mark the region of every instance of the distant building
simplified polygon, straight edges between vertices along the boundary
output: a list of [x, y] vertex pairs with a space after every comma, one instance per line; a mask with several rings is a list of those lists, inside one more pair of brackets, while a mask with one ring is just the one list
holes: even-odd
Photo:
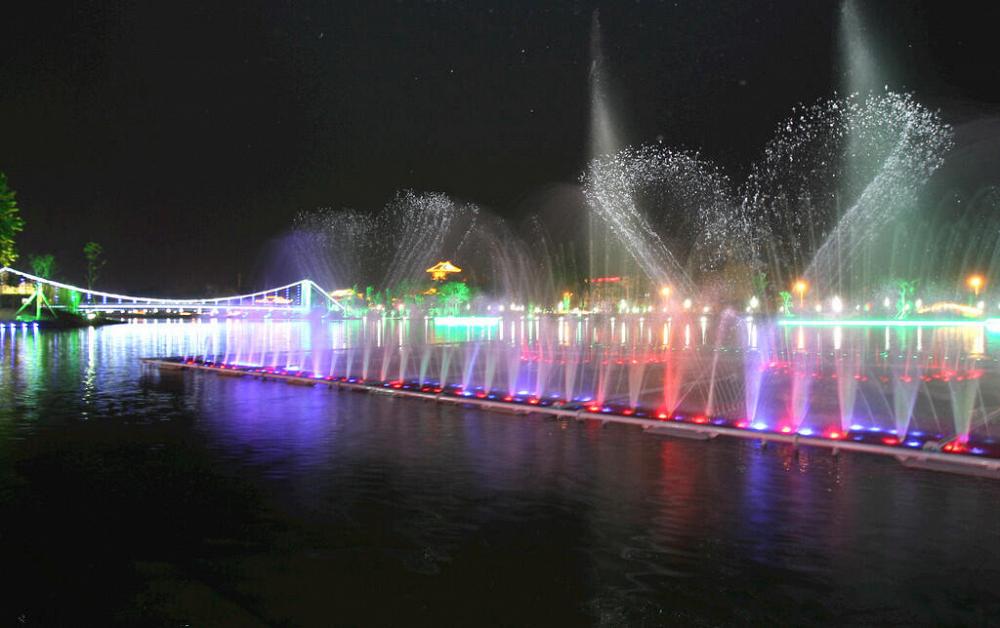
[[443, 281], [447, 280], [449, 275], [462, 272], [462, 269], [458, 267], [449, 261], [441, 261], [426, 270], [426, 272], [430, 274], [432, 281]]

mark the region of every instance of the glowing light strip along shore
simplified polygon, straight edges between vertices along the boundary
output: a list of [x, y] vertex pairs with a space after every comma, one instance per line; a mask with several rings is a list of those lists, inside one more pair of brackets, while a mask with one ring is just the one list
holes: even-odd
[[789, 327], [975, 327], [988, 326], [1000, 324], [1000, 319], [974, 320], [877, 320], [853, 319], [842, 320], [832, 319], [811, 319], [807, 320], [785, 319], [778, 319], [778, 325]]

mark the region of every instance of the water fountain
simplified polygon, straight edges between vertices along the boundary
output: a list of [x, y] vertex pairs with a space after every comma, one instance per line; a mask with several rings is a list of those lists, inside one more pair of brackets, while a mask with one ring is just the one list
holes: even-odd
[[[924, 190], [945, 161], [952, 142], [950, 127], [911, 96], [877, 88], [865, 39], [845, 36], [850, 80], [859, 93], [795, 109], [742, 182], [735, 182], [703, 156], [654, 144], [623, 148], [608, 93], [610, 66], [602, 51], [599, 15], [592, 15], [591, 161], [580, 180], [584, 199], [574, 220], [588, 223], [587, 242], [576, 245], [592, 257], [579, 264], [553, 252], [562, 234], [531, 219], [523, 230], [485, 210], [438, 194], [401, 193], [380, 211], [324, 210], [302, 214], [288, 238], [291, 266], [333, 287], [370, 285], [354, 319], [266, 322], [233, 321], [222, 341], [158, 364], [392, 394], [578, 419], [633, 424], [654, 431], [705, 438], [720, 435], [878, 453], [941, 468], [955, 461], [960, 468], [995, 475], [1000, 469], [1000, 445], [991, 434], [1000, 403], [1000, 376], [979, 307], [979, 319], [942, 322], [930, 303], [958, 297], [928, 291], [939, 270], [920, 263], [919, 246], [941, 232], [925, 214]], [[444, 257], [461, 260], [484, 294], [465, 306], [478, 317], [442, 316], [421, 278], [425, 267]], [[979, 267], [985, 276], [975, 289], [994, 283], [1000, 239], [993, 235], [988, 251], [947, 266], [945, 274]], [[950, 240], [982, 235], [991, 218], [976, 212], [967, 223], [950, 226]], [[628, 297], [597, 296], [599, 283], [627, 284]], [[844, 15], [846, 33], [857, 31], [858, 12], [848, 3]], [[899, 237], [901, 224], [922, 225], [908, 238]], [[982, 194], [978, 203], [995, 203], [1000, 195]], [[590, 268], [587, 278], [565, 269]]]

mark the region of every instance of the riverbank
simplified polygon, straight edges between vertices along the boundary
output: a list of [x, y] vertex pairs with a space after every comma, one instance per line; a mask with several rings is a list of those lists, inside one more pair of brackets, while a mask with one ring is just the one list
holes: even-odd
[[121, 319], [107, 317], [97, 313], [91, 318], [87, 316], [58, 311], [54, 318], [45, 318], [35, 321], [17, 320], [16, 315], [16, 310], [10, 309], [0, 309], [0, 326], [29, 326], [40, 329], [74, 329], [119, 324], [127, 322]]

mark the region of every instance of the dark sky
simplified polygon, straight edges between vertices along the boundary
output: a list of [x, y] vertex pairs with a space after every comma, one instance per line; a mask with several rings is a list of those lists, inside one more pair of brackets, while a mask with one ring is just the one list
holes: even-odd
[[[620, 122], [628, 143], [655, 141], [700, 151], [738, 176], [795, 104], [830, 96], [840, 86], [837, 39], [839, 3], [808, 0], [679, 0], [675, 2], [335, 2], [331, 1], [127, 2], [78, 0], [64, 3], [23, 2], [5, 9], [0, 25], [0, 166], [16, 189], [27, 226], [19, 245], [22, 255], [53, 251], [67, 280], [82, 279], [82, 243], [94, 239], [104, 244], [108, 260], [103, 286], [137, 292], [177, 293], [235, 286], [237, 273], [250, 274], [269, 239], [285, 229], [296, 212], [321, 206], [378, 208], [400, 188], [440, 191], [485, 205], [504, 216], [524, 211], [523, 198], [554, 183], [574, 181], [585, 164], [588, 126], [588, 44], [592, 10], [599, 7]], [[915, 91], [919, 100], [959, 119], [992, 113], [1000, 102], [1000, 74], [995, 35], [1000, 8], [983, 9], [977, 3], [882, 1], [862, 3], [872, 35], [885, 52], [894, 87]]]

